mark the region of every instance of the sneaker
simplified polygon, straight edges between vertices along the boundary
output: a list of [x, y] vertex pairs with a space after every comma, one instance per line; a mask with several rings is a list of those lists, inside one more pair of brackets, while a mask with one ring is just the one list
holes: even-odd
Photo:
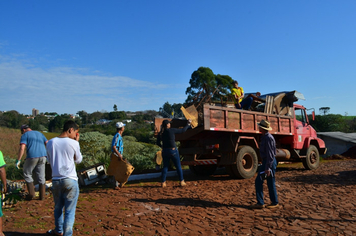
[[183, 179], [180, 183], [180, 186], [183, 187], [187, 185]]
[[117, 186], [112, 189], [116, 190], [120, 190], [120, 188], [121, 187]]
[[47, 233], [46, 231], [47, 235], [63, 236], [63, 233], [57, 233], [54, 229], [50, 229], [52, 230], [48, 230]]
[[255, 205], [251, 205], [250, 208], [253, 209], [262, 209], [266, 206], [259, 204], [253, 204]]
[[162, 188], [163, 188], [167, 187], [166, 182], [164, 182], [161, 184]]
[[278, 208], [279, 206], [278, 202], [277, 204], [272, 204], [267, 206], [267, 208], [272, 209], [274, 208]]

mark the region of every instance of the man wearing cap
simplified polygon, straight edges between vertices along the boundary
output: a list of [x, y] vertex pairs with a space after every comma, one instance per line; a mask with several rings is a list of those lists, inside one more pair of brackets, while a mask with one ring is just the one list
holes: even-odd
[[[122, 135], [125, 129], [126, 124], [125, 124], [121, 122], [117, 122], [116, 124], [117, 132], [113, 138], [112, 141], [112, 153], [119, 158], [119, 160], [123, 161], [123, 140]], [[118, 190], [119, 189], [121, 184], [116, 181], [115, 179], [115, 185], [114, 189]]]
[[26, 200], [32, 200], [35, 196], [33, 173], [34, 171], [38, 179], [39, 185], [40, 200], [44, 200], [45, 190], [45, 173], [46, 155], [47, 157], [46, 148], [47, 140], [45, 136], [41, 133], [37, 131], [33, 131], [27, 124], [21, 126], [21, 132], [22, 134], [20, 142], [20, 147], [18, 153], [18, 158], [16, 164], [17, 169], [19, 169], [20, 162], [26, 148], [26, 158], [23, 167], [24, 178], [26, 182], [28, 191], [29, 193]]
[[274, 137], [268, 132], [272, 129], [269, 122], [265, 120], [261, 120], [258, 124], [260, 132], [262, 133], [260, 145], [260, 155], [262, 159], [262, 164], [259, 169], [257, 176], [255, 180], [255, 184], [257, 204], [251, 206], [251, 208], [256, 209], [260, 209], [264, 208], [263, 182], [266, 177], [267, 181], [267, 184], [269, 192], [269, 196], [272, 203], [266, 207], [269, 208], [275, 208], [279, 206], [278, 202], [278, 198], [275, 183], [275, 175], [277, 164], [276, 157], [275, 159], [276, 153], [276, 143]]

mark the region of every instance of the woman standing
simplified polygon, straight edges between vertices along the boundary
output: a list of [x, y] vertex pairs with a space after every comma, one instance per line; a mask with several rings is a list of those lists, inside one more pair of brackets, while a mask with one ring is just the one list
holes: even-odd
[[157, 138], [157, 145], [161, 147], [162, 149], [163, 166], [161, 178], [162, 178], [162, 187], [166, 187], [166, 179], [168, 168], [169, 168], [170, 160], [172, 160], [176, 168], [177, 172], [180, 182], [180, 186], [185, 186], [186, 184], [184, 180], [181, 166], [179, 153], [175, 143], [175, 134], [184, 133], [190, 126], [191, 120], [188, 120], [187, 124], [184, 128], [180, 129], [175, 128], [171, 128], [171, 124], [169, 120], [164, 120], [161, 126], [161, 130]]

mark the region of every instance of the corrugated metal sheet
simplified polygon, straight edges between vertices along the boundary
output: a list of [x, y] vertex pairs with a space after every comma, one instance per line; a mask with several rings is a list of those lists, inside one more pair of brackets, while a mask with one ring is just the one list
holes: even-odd
[[323, 138], [323, 136], [340, 140], [347, 142], [348, 142], [356, 144], [356, 133], [352, 133], [334, 132], [318, 132], [317, 135], [321, 137], [319, 138]]

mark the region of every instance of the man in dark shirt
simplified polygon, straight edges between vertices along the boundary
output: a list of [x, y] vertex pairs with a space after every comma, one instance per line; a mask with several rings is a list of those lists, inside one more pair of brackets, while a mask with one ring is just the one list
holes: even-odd
[[276, 143], [274, 137], [268, 132], [272, 129], [269, 122], [265, 120], [261, 120], [258, 124], [260, 132], [262, 133], [260, 145], [260, 155], [262, 159], [262, 165], [261, 165], [255, 181], [256, 194], [257, 204], [251, 206], [251, 208], [256, 209], [260, 209], [264, 208], [264, 204], [263, 185], [264, 179], [267, 179], [267, 184], [269, 192], [269, 196], [272, 203], [266, 207], [269, 208], [275, 208], [279, 206], [278, 202], [278, 198], [275, 183], [275, 175], [277, 164], [276, 157], [275, 159], [276, 153]]

